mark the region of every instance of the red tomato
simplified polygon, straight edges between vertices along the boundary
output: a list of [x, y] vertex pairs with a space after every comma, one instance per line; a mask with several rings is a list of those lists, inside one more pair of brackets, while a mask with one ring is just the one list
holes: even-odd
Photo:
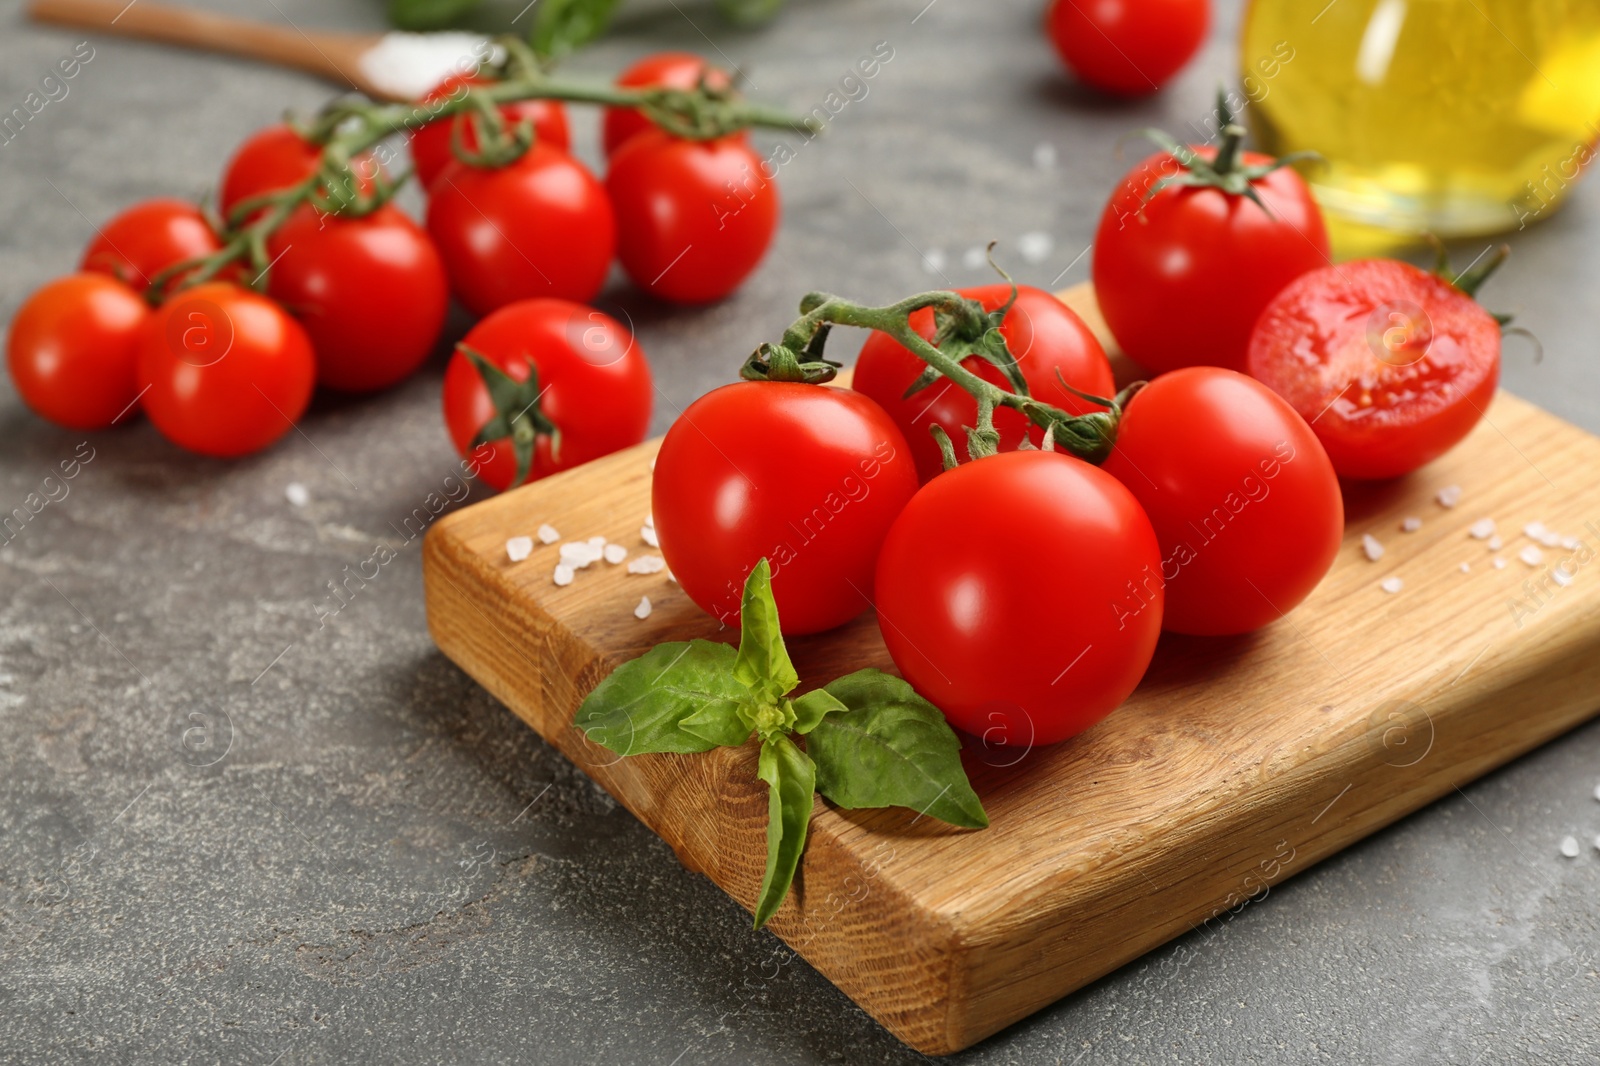
[[[411, 155], [418, 180], [425, 189], [431, 186], [445, 166], [455, 158], [452, 145], [452, 126], [461, 125], [463, 145], [470, 151], [475, 151], [478, 146], [474, 125], [462, 114], [430, 123], [414, 131], [411, 142]], [[535, 99], [503, 104], [498, 110], [510, 128], [525, 121], [533, 123], [535, 140], [566, 152], [571, 145], [566, 111], [558, 101]], [[423, 102], [423, 106], [452, 98], [466, 86], [490, 84], [482, 77], [453, 75], [429, 93]]]
[[[538, 410], [561, 431], [559, 454], [553, 454], [550, 437], [542, 435], [537, 438], [529, 480], [535, 480], [641, 442], [648, 428], [653, 390], [651, 373], [642, 351], [627, 326], [596, 310], [564, 300], [534, 299], [509, 304], [481, 320], [460, 342], [521, 383], [529, 380], [530, 370], [537, 374]], [[476, 462], [478, 478], [500, 492], [515, 481], [516, 459], [509, 437], [476, 449], [471, 445], [481, 429], [499, 414], [477, 369], [459, 349], [446, 368], [443, 387], [443, 408], [448, 431], [459, 454]]]
[[446, 318], [449, 288], [441, 260], [426, 232], [398, 209], [388, 204], [358, 219], [322, 215], [303, 204], [269, 240], [268, 293], [299, 319], [313, 343], [319, 384], [346, 391], [369, 391], [389, 387], [414, 372], [431, 351]]
[[888, 415], [869, 398], [850, 390], [799, 383], [743, 381], [718, 388], [693, 403], [668, 430], [657, 457], [652, 492], [654, 522], [664, 559], [693, 602], [731, 628], [738, 626], [744, 578], [763, 556], [769, 560], [781, 627], [785, 634], [813, 633], [838, 626], [870, 607], [874, 566], [884, 534], [917, 487], [916, 469], [904, 439]]
[[[225, 169], [219, 191], [219, 208], [224, 219], [229, 219], [234, 207], [243, 201], [304, 182], [318, 170], [321, 147], [307, 141], [289, 126], [280, 124], [263, 128], [241, 144]], [[356, 180], [364, 190], [371, 188], [379, 167], [369, 154], [354, 160], [353, 168]]]
[[1209, 20], [1208, 0], [1053, 0], [1046, 17], [1046, 29], [1064, 63], [1081, 81], [1109, 93], [1138, 96], [1158, 90], [1191, 59], [1205, 38]]
[[31, 410], [51, 422], [73, 429], [90, 430], [108, 427], [132, 409], [138, 395], [135, 372], [135, 353], [140, 332], [150, 312], [147, 303], [127, 285], [101, 273], [82, 273], [54, 280], [31, 295], [17, 311], [11, 323], [7, 351], [8, 366], [16, 391]]
[[1117, 617], [1142, 614], [1153, 590], [1165, 585], [1164, 629], [1190, 634], [1215, 635], [1253, 632], [1300, 604], [1332, 566], [1343, 534], [1343, 504], [1333, 467], [1309, 426], [1283, 401], [1251, 378], [1220, 368], [1200, 367], [1180, 370], [1156, 379], [1135, 395], [1124, 412], [1113, 452], [1102, 468], [1124, 484], [1143, 507], [1161, 543], [1160, 567], [1137, 578], [1116, 601]]
[[619, 259], [632, 280], [643, 290], [675, 303], [696, 304], [717, 301], [735, 290], [763, 259], [776, 229], [780, 213], [777, 186], [765, 173], [765, 164], [743, 139], [733, 137], [701, 142], [678, 139], [658, 130], [637, 135], [612, 160], [605, 184], [618, 218]]
[[[1293, 279], [1331, 261], [1323, 218], [1302, 178], [1288, 166], [1250, 183], [1271, 212], [1246, 199], [1214, 188], [1167, 187], [1146, 202], [1142, 199], [1151, 184], [1178, 169], [1174, 158], [1157, 152], [1131, 170], [1108, 201], [1095, 238], [1092, 275], [1099, 306], [1122, 351], [1147, 370], [1157, 374], [1188, 365], [1216, 365], [1242, 371], [1252, 327], [1267, 303]], [[1269, 164], [1269, 157], [1242, 152], [1245, 165]], [[1196, 148], [1208, 160], [1216, 154], [1210, 147]]]
[[[709, 89], [726, 89], [731, 83], [729, 76], [696, 54], [678, 52], [664, 52], [645, 57], [623, 72], [614, 83], [623, 88], [661, 87], [688, 90], [696, 88], [703, 78]], [[656, 127], [640, 110], [631, 108], [609, 108], [604, 111], [603, 138], [605, 154], [609, 158], [636, 134]]]
[[[1060, 386], [1056, 371], [1073, 387], [1096, 396], [1109, 397], [1116, 391], [1113, 375], [1102, 347], [1082, 320], [1053, 295], [1036, 288], [1019, 286], [1017, 299], [1000, 328], [1033, 396], [1077, 415], [1098, 409]], [[976, 422], [976, 402], [966, 391], [943, 377], [907, 398], [904, 394], [926, 365], [887, 334], [873, 332], [860, 350], [852, 387], [874, 399], [891, 415], [911, 446], [921, 480], [925, 482], [943, 470], [939, 448], [928, 427], [939, 424], [951, 438], [959, 461], [968, 461], [965, 428]], [[1037, 446], [1042, 440], [1042, 432], [1020, 413], [1004, 407], [994, 413], [1002, 451], [1014, 450], [1026, 434]], [[987, 311], [1000, 308], [1010, 296], [1010, 285], [997, 284], [959, 290], [960, 295], [979, 301]], [[1002, 372], [988, 361], [972, 355], [962, 365], [987, 380], [1010, 391]], [[934, 339], [934, 314], [930, 307], [911, 316], [911, 326], [925, 338]]]
[[1348, 262], [1306, 274], [1280, 293], [1259, 319], [1249, 348], [1249, 370], [1309, 421], [1341, 476], [1365, 479], [1393, 477], [1408, 473], [1448, 451], [1476, 425], [1493, 399], [1499, 377], [1501, 332], [1496, 320], [1470, 297], [1437, 276], [1393, 259]]
[[603, 187], [577, 160], [557, 149], [537, 142], [523, 157], [503, 168], [483, 169], [452, 161], [440, 174], [430, 192], [426, 224], [443, 259], [455, 294], [473, 311], [481, 316], [515, 301], [541, 296], [588, 302], [600, 291], [613, 258], [617, 226]]
[[110, 274], [142, 292], [161, 271], [176, 264], [208, 255], [220, 249], [221, 244], [206, 217], [194, 204], [179, 199], [163, 198], [141, 202], [120, 213], [98, 230], [96, 238], [85, 249], [80, 269]]
[[994, 745], [1026, 746], [1059, 742], [1092, 726], [1122, 703], [1142, 678], [1156, 646], [1162, 615], [1161, 588], [1154, 586], [1146, 610], [1119, 616], [1114, 607], [1161, 562], [1156, 536], [1133, 495], [1104, 471], [1062, 453], [1007, 452], [963, 464], [928, 483], [911, 499], [888, 532], [877, 564], [876, 603], [880, 631], [900, 673], [956, 727]]
[[210, 456], [233, 457], [261, 450], [291, 429], [309, 403], [316, 367], [310, 341], [302, 327], [272, 301], [238, 285], [212, 281], [177, 293], [151, 315], [139, 337], [137, 371], [145, 413], [164, 437], [189, 450]]

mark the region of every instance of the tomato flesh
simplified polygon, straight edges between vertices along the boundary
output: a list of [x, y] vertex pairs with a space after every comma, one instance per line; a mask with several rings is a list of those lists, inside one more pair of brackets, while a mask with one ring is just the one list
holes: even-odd
[[687, 408], [666, 434], [657, 458], [652, 491], [654, 522], [663, 556], [680, 585], [696, 604], [731, 628], [738, 625], [744, 577], [765, 556], [772, 568], [772, 588], [784, 634], [819, 632], [844, 623], [870, 607], [874, 564], [886, 530], [917, 487], [915, 466], [904, 439], [888, 415], [869, 398], [850, 390], [798, 383], [744, 381], [714, 389]]
[[[1000, 328], [1033, 396], [1077, 415], [1101, 409], [1062, 387], [1061, 380], [1088, 394], [1109, 398], [1115, 391], [1113, 373], [1101, 345], [1081, 319], [1053, 295], [1033, 287], [1019, 286], [1016, 300]], [[925, 364], [890, 336], [875, 331], [862, 345], [851, 387], [875, 399], [893, 418], [905, 436], [915, 458], [920, 479], [925, 482], [943, 470], [941, 452], [929, 428], [936, 423], [949, 435], [959, 462], [968, 460], [966, 427], [975, 425], [977, 408], [971, 394], [943, 377], [908, 397], [905, 392], [924, 370]], [[1043, 432], [1018, 411], [999, 407], [993, 415], [1002, 451], [1015, 450], [1025, 437], [1038, 446]], [[1011, 295], [1010, 285], [996, 284], [958, 290], [959, 295], [978, 301], [987, 310], [999, 309]], [[986, 380], [1010, 392], [1009, 385], [1000, 369], [981, 357], [969, 356], [961, 365]], [[912, 314], [909, 325], [927, 340], [935, 337], [935, 317], [931, 308]]]
[[1209, 21], [1209, 0], [1054, 0], [1046, 14], [1046, 30], [1064, 63], [1084, 82], [1096, 88], [1118, 95], [1142, 95], [1156, 91], [1185, 65], [1204, 41]]
[[879, 628], [896, 666], [917, 691], [941, 709], [952, 725], [991, 744], [1023, 747], [1062, 741], [1090, 727], [1117, 708], [1135, 688], [1151, 661], [1161, 627], [1162, 590], [1151, 584], [1147, 609], [1119, 615], [1113, 608], [1136, 582], [1142, 585], [1161, 564], [1157, 537], [1136, 500], [1118, 481], [1100, 469], [1061, 453], [1008, 452], [966, 463], [932, 480], [907, 504], [885, 538], [875, 577]]
[[1365, 260], [1344, 263], [1306, 275], [1283, 291], [1261, 315], [1249, 349], [1249, 372], [1289, 402], [1312, 426], [1340, 475], [1355, 479], [1381, 479], [1403, 475], [1442, 455], [1470, 432], [1491, 404], [1500, 374], [1500, 324], [1474, 300], [1439, 277], [1397, 260]]

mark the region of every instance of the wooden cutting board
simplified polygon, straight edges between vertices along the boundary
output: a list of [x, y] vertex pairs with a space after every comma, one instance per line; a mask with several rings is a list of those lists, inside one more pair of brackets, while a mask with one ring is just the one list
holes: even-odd
[[[1307, 601], [1280, 622], [1240, 639], [1164, 637], [1147, 678], [1125, 706], [1091, 731], [1059, 746], [1022, 753], [969, 741], [965, 766], [993, 821], [988, 831], [958, 831], [904, 810], [842, 812], [819, 800], [796, 889], [769, 927], [906, 1044], [934, 1055], [960, 1050], [1180, 934], [1214, 925], [1276, 883], [1591, 717], [1600, 705], [1600, 440], [1504, 392], [1472, 435], [1449, 455], [1403, 481], [1350, 490], [1345, 543], [1331, 573]], [[615, 665], [661, 641], [735, 637], [697, 609], [666, 574], [641, 576], [598, 562], [565, 588], [551, 582], [558, 547], [537, 545], [525, 562], [510, 561], [505, 540], [551, 524], [568, 541], [602, 535], [640, 555], [656, 440], [454, 513], [438, 522], [425, 540], [424, 573], [430, 631], [443, 651], [668, 842], [687, 869], [705, 874], [748, 909], [763, 876], [766, 788], [755, 780], [755, 748], [620, 759], [590, 744], [571, 724], [579, 702]], [[807, 688], [864, 666], [893, 669], [870, 613], [837, 631], [790, 643]], [[1537, 565], [1519, 559], [1533, 521], [1583, 540], [1583, 548], [1543, 547]], [[1083, 286], [1062, 295], [1107, 339], [1091, 293]], [[1505, 547], [1494, 553], [1467, 528], [1493, 517]], [[1375, 563], [1361, 549], [1367, 532], [1388, 549]], [[1435, 499], [1450, 484], [1462, 490], [1453, 510]], [[633, 616], [642, 595], [655, 607], [644, 621]], [[1405, 517], [1421, 518], [1419, 531], [1402, 532]]]

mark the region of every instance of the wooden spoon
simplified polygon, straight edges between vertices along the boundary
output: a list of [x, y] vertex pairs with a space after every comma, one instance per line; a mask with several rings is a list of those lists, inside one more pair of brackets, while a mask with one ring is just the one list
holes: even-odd
[[378, 99], [415, 99], [453, 72], [473, 69], [488, 47], [486, 39], [474, 34], [359, 34], [302, 30], [294, 25], [278, 26], [141, 0], [31, 0], [28, 10], [33, 19], [249, 58], [310, 72]]

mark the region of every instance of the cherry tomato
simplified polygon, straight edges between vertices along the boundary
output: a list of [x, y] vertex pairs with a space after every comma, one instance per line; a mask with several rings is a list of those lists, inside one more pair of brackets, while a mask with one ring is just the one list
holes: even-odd
[[[726, 89], [732, 83], [726, 72], [711, 65], [700, 56], [681, 52], [664, 52], [645, 57], [623, 72], [614, 83], [623, 88], [659, 87], [688, 90], [696, 88], [703, 80], [710, 89]], [[657, 128], [640, 110], [631, 108], [609, 108], [604, 111], [603, 138], [605, 154], [609, 158], [637, 133]]]
[[8, 366], [16, 391], [31, 410], [47, 420], [72, 429], [89, 430], [105, 428], [132, 409], [138, 395], [135, 371], [135, 355], [140, 332], [150, 314], [147, 303], [127, 285], [102, 273], [80, 273], [51, 281], [30, 296], [16, 313], [11, 323], [7, 351]]
[[1210, 16], [1208, 0], [1053, 0], [1046, 17], [1046, 29], [1064, 63], [1082, 82], [1107, 92], [1124, 95], [1142, 95], [1158, 90], [1192, 58], [1205, 38]]
[[371, 391], [392, 385], [414, 372], [433, 348], [445, 320], [449, 293], [443, 265], [427, 233], [394, 206], [387, 204], [364, 216], [352, 218], [319, 214], [308, 205], [300, 206], [269, 239], [268, 293], [299, 319], [313, 343], [319, 384], [346, 391]]
[[766, 174], [764, 161], [742, 139], [731, 137], [708, 141], [685, 141], [658, 130], [636, 134], [612, 160], [605, 184], [617, 216], [620, 262], [635, 284], [654, 295], [676, 303], [695, 304], [717, 301], [735, 290], [763, 259], [777, 227], [780, 210], [776, 183]]
[[[1077, 415], [1100, 409], [1062, 388], [1056, 374], [1082, 392], [1109, 398], [1116, 390], [1112, 371], [1101, 345], [1080, 318], [1053, 295], [1036, 288], [1019, 286], [1016, 300], [1000, 328], [1033, 396]], [[904, 394], [926, 365], [886, 334], [874, 332], [863, 345], [856, 366], [852, 387], [876, 400], [894, 419], [910, 445], [922, 482], [943, 471], [940, 450], [928, 427], [937, 423], [949, 435], [960, 461], [968, 460], [965, 428], [976, 422], [976, 403], [968, 392], [943, 377], [907, 398]], [[993, 416], [1003, 451], [1014, 450], [1026, 435], [1038, 446], [1043, 433], [1019, 412], [1001, 407]], [[1010, 285], [997, 284], [959, 290], [960, 295], [979, 301], [987, 311], [998, 309], [1011, 295]], [[992, 383], [1010, 390], [1002, 372], [988, 361], [972, 355], [962, 365]], [[910, 325], [930, 341], [935, 333], [933, 309], [925, 309], [912, 315]]]
[[1448, 451], [1476, 425], [1493, 399], [1499, 378], [1501, 334], [1497, 321], [1470, 297], [1437, 276], [1393, 259], [1348, 262], [1303, 275], [1280, 293], [1259, 319], [1249, 349], [1249, 372], [1289, 402], [1312, 426], [1340, 475], [1361, 479], [1389, 478], [1408, 473]]
[[917, 488], [915, 465], [903, 436], [888, 415], [868, 397], [850, 390], [799, 383], [743, 381], [713, 390], [688, 407], [667, 432], [657, 457], [652, 492], [654, 522], [664, 560], [693, 602], [731, 628], [738, 625], [744, 579], [760, 558], [768, 558], [781, 628], [785, 634], [813, 633], [839, 626], [871, 605], [874, 564], [885, 532]]
[[[460, 124], [463, 144], [470, 151], [476, 151], [478, 144], [474, 125], [462, 114], [430, 123], [416, 130], [412, 135], [411, 154], [417, 177], [424, 188], [429, 188], [447, 164], [454, 160], [452, 142], [454, 126]], [[499, 110], [507, 125], [513, 127], [525, 121], [533, 124], [535, 140], [564, 151], [570, 148], [570, 136], [566, 111], [558, 101], [535, 99], [503, 104]], [[442, 82], [424, 98], [423, 106], [450, 99], [467, 86], [488, 84], [487, 78], [453, 75]]]
[[523, 298], [552, 297], [588, 303], [603, 286], [615, 250], [616, 222], [602, 186], [582, 165], [565, 152], [537, 142], [523, 157], [503, 168], [483, 169], [453, 161], [441, 172], [430, 191], [426, 225], [444, 261], [454, 292], [470, 309], [481, 316]]
[[[1093, 279], [1100, 310], [1123, 352], [1147, 370], [1158, 374], [1181, 366], [1214, 365], [1242, 371], [1251, 331], [1265, 305], [1294, 278], [1330, 262], [1328, 240], [1322, 216], [1302, 178], [1286, 166], [1250, 183], [1268, 208], [1212, 187], [1169, 186], [1145, 202], [1149, 185], [1179, 168], [1172, 156], [1158, 152], [1140, 163], [1121, 182], [1102, 214], [1094, 244]], [[1272, 162], [1268, 157], [1244, 152], [1243, 164], [1253, 166]], [[1195, 150], [1209, 161], [1216, 152], [1207, 146]]]
[[535, 443], [530, 480], [537, 479], [641, 442], [648, 428], [653, 388], [651, 374], [643, 353], [627, 326], [596, 310], [564, 299], [531, 299], [510, 304], [485, 317], [467, 334], [445, 371], [442, 404], [448, 431], [459, 454], [477, 464], [478, 479], [501, 492], [515, 481], [516, 457], [509, 437], [474, 450], [472, 440], [498, 413], [479, 371], [459, 348], [471, 349], [521, 383], [536, 373], [537, 409], [560, 430], [559, 452], [553, 451], [551, 438], [541, 434]]
[[143, 292], [160, 272], [176, 264], [208, 255], [220, 249], [221, 243], [204, 214], [193, 204], [179, 199], [162, 198], [144, 201], [125, 210], [101, 227], [84, 252], [80, 269], [108, 274]]
[[1144, 676], [1156, 645], [1162, 618], [1162, 590], [1155, 584], [1145, 610], [1119, 616], [1114, 608], [1161, 563], [1156, 535], [1132, 494], [1106, 472], [1059, 452], [1006, 452], [960, 465], [923, 486], [890, 528], [876, 566], [876, 603], [880, 631], [897, 668], [918, 692], [941, 709], [952, 725], [993, 745], [1026, 746], [1059, 742], [1092, 726], [1121, 704]]
[[145, 413], [164, 437], [189, 450], [210, 456], [235, 457], [260, 450], [290, 431], [307, 406], [314, 385], [315, 363], [310, 340], [301, 326], [270, 299], [234, 284], [211, 281], [177, 293], [151, 315], [139, 336], [137, 371]]
[[1200, 367], [1179, 370], [1156, 379], [1134, 396], [1124, 413], [1113, 452], [1102, 468], [1123, 483], [1142, 505], [1161, 543], [1160, 568], [1137, 579], [1116, 602], [1118, 618], [1146, 612], [1151, 589], [1165, 585], [1164, 628], [1178, 633], [1214, 635], [1250, 632], [1278, 619], [1304, 600], [1331, 567], [1343, 534], [1343, 505], [1334, 469], [1310, 428], [1288, 405], [1255, 380], [1222, 368]]
[[[235, 206], [246, 200], [301, 183], [313, 175], [319, 167], [321, 148], [303, 138], [289, 126], [280, 124], [263, 128], [241, 144], [225, 169], [219, 191], [219, 207], [224, 219], [229, 219]], [[370, 155], [362, 155], [352, 163], [353, 178], [364, 191], [372, 188], [379, 166]]]

